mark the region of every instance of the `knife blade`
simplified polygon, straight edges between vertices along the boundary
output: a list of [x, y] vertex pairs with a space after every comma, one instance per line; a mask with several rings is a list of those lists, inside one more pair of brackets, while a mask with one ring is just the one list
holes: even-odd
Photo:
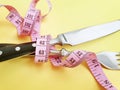
[[55, 44], [60, 44], [65, 45], [63, 44], [68, 44], [73, 46], [74, 45], [80, 44], [86, 42], [100, 38], [113, 33], [120, 30], [120, 20], [116, 20], [118, 21], [115, 21], [99, 25], [89, 27], [81, 29], [75, 31], [69, 32], [62, 34], [58, 35], [57, 38], [54, 39], [50, 41], [50, 44], [54, 45]]

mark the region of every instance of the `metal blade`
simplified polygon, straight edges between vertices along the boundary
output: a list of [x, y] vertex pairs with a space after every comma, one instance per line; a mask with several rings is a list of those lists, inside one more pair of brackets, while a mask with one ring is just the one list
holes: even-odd
[[52, 42], [49, 43], [54, 44], [58, 43], [65, 44], [75, 45], [79, 44], [89, 41], [94, 40], [101, 37], [108, 35], [120, 30], [120, 21], [118, 20], [116, 21], [107, 23], [99, 25], [89, 27], [74, 31], [58, 35], [58, 37], [50, 41]]

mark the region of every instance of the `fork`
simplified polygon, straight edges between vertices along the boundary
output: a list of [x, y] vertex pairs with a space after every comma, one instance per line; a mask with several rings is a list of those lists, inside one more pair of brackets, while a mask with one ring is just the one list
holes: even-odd
[[[119, 60], [120, 62], [120, 58], [117, 56], [120, 56], [120, 52], [101, 52], [97, 54], [98, 61], [105, 67], [109, 69], [116, 70], [120, 70], [120, 65], [119, 67], [120, 63]], [[69, 53], [69, 51], [64, 50], [66, 49], [61, 49], [63, 50], [56, 52], [55, 50], [56, 53], [61, 54], [66, 56], [66, 52]], [[4, 44], [0, 44], [0, 48], [4, 47], [3, 48], [10, 46], [14, 45], [13, 46], [16, 44], [10, 44], [2, 43]], [[27, 46], [28, 50], [30, 50], [28, 49], [31, 48], [30, 46], [29, 48]], [[11, 58], [13, 58], [17, 55], [16, 53], [16, 55]], [[30, 55], [34, 55], [34, 53], [33, 53]], [[1, 61], [6, 61], [4, 60], [0, 60]], [[24, 45], [25, 44], [21, 45], [24, 46]], [[18, 56], [20, 55], [19, 53]], [[24, 52], [24, 54], [25, 54], [25, 53]]]
[[[100, 61], [100, 65], [101, 64], [108, 69], [115, 70], [120, 70], [120, 60], [119, 55], [120, 57], [120, 52], [101, 52], [97, 54], [96, 53], [99, 63]], [[65, 56], [68, 55], [70, 52], [65, 49], [60, 50], [62, 51], [58, 51], [58, 54]], [[67, 51], [67, 54], [66, 53]]]
[[119, 55], [120, 57], [120, 52], [101, 52], [97, 54], [98, 61], [105, 67], [109, 69], [116, 70], [120, 70], [120, 60]]

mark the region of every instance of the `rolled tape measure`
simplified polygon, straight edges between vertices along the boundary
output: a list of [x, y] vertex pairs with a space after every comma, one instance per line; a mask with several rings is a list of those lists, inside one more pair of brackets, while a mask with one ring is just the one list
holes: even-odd
[[10, 12], [6, 18], [17, 28], [18, 34], [19, 35], [27, 36], [31, 36], [31, 40], [34, 41], [36, 41], [36, 38], [39, 37], [40, 29], [40, 25], [41, 19], [42, 19], [48, 15], [52, 8], [52, 6], [49, 0], [46, 0], [48, 4], [49, 10], [45, 15], [41, 16], [41, 11], [35, 8], [35, 7], [39, 0], [32, 0], [31, 4], [30, 5], [26, 15], [25, 18], [22, 18], [22, 17], [17, 10], [13, 7], [9, 5], [0, 5], [0, 7], [4, 7], [10, 11], [8, 12]]

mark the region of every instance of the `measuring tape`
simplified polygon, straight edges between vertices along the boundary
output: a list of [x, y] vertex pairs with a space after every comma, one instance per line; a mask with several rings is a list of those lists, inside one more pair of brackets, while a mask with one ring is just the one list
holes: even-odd
[[50, 45], [49, 42], [51, 38], [51, 36], [49, 35], [45, 36], [40, 36], [40, 38], [37, 38], [36, 44], [35, 57], [35, 63], [42, 62], [47, 62], [49, 55], [50, 51], [49, 53], [50, 49]]
[[49, 55], [51, 47], [49, 44], [50, 39], [49, 36], [42, 36], [41, 38], [37, 40], [37, 42], [36, 46], [37, 52], [36, 52], [38, 56], [37, 57], [36, 62], [46, 62], [48, 59], [49, 56], [51, 62], [53, 66], [59, 67], [60, 66], [72, 68], [77, 66], [84, 60], [86, 61], [89, 68], [92, 74], [98, 83], [107, 90], [117, 90], [108, 79], [104, 73], [100, 64], [97, 59], [96, 54], [92, 52], [82, 51], [84, 50], [78, 50], [74, 51], [67, 56], [66, 59], [67, 60], [62, 60], [63, 56], [57, 55]]
[[49, 10], [45, 15], [41, 16], [41, 11], [35, 8], [36, 5], [39, 0], [32, 0], [32, 1], [25, 17], [26, 18], [22, 18], [22, 17], [15, 8], [9, 5], [0, 5], [0, 7], [4, 7], [10, 11], [8, 12], [10, 12], [6, 18], [8, 20], [17, 28], [18, 34], [18, 35], [27, 36], [31, 36], [31, 40], [34, 41], [36, 41], [36, 37], [37, 38], [39, 37], [40, 25], [41, 19], [42, 19], [48, 15], [52, 8], [52, 6], [49, 0], [46, 0], [48, 4]]
[[48, 2], [49, 10], [49, 12], [43, 16], [41, 16], [40, 10], [35, 9], [35, 7], [37, 3], [39, 0], [32, 0], [31, 4], [30, 5], [29, 9], [25, 17], [26, 18], [22, 18], [18, 12], [15, 8], [9, 5], [0, 5], [1, 8], [2, 6], [6, 8], [10, 11], [9, 15], [7, 17], [8, 20], [16, 27], [18, 31], [18, 35], [32, 36], [31, 37], [32, 41], [36, 41], [35, 61], [36, 63], [41, 62], [47, 62], [47, 61], [49, 57], [52, 64], [53, 65], [57, 67], [60, 66], [67, 67], [71, 68], [79, 65], [84, 60], [86, 60], [88, 66], [92, 74], [98, 83], [107, 90], [117, 90], [108, 79], [105, 75], [99, 62], [98, 61], [95, 53], [79, 50], [74, 51], [68, 55], [64, 61], [62, 59], [63, 57], [59, 55], [49, 55], [51, 49], [55, 49], [54, 47], [49, 44], [49, 42], [51, 39], [52, 38], [48, 35], [49, 36], [39, 36], [40, 24], [41, 19], [48, 15], [48, 14], [51, 10], [52, 6], [49, 0], [45, 0]]
[[55, 66], [62, 66], [71, 68], [77, 66], [84, 60], [86, 60], [88, 66], [92, 74], [97, 81], [101, 86], [105, 88], [105, 90], [117, 90], [108, 79], [104, 73], [100, 64], [98, 61], [95, 53], [83, 51], [81, 50], [77, 50], [73, 52], [65, 59], [67, 60], [62, 61], [61, 59], [63, 58], [59, 56], [52, 56], [51, 59], [51, 63]]

